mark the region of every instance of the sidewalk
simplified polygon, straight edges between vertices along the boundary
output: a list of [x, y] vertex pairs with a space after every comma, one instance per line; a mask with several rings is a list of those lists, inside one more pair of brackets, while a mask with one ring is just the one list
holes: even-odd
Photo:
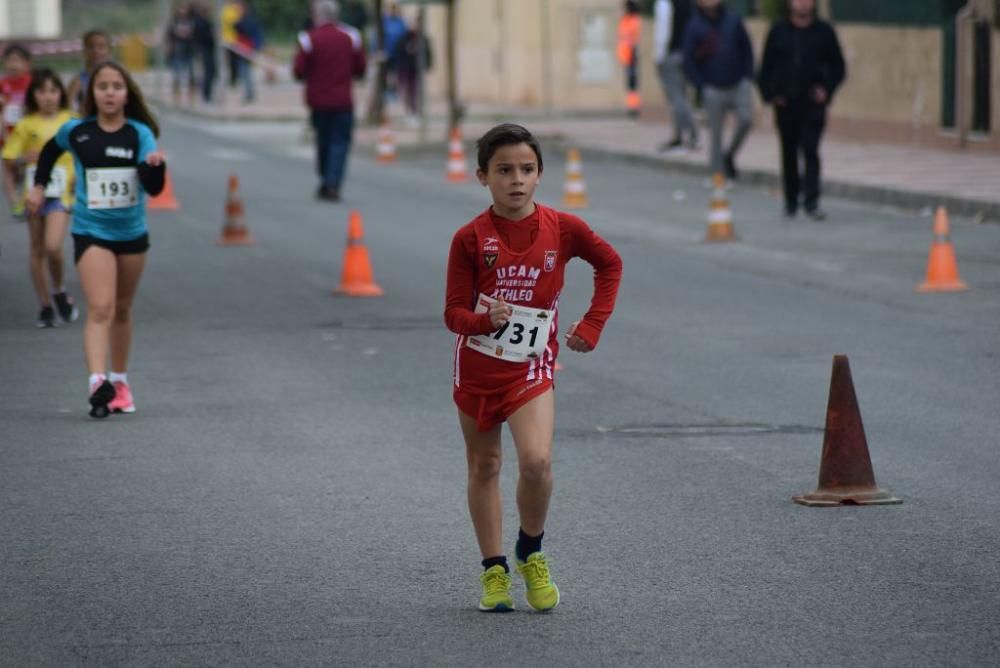
[[[943, 204], [953, 213], [1000, 223], [1000, 156], [917, 146], [853, 142], [827, 136], [822, 145], [824, 194], [892, 206], [918, 209]], [[520, 110], [488, 105], [470, 105], [463, 128], [465, 139], [475, 138], [501, 119], [524, 123], [541, 138], [582, 149], [585, 158], [588, 153], [645, 163], [653, 166], [707, 174], [707, 146], [692, 154], [665, 155], [656, 148], [672, 135], [665, 121], [644, 120], [634, 121], [618, 115], [573, 114], [547, 115], [541, 110]], [[174, 107], [170, 99], [167, 75], [161, 76], [157, 87], [155, 74], [148, 73], [139, 80], [150, 98], [168, 109], [222, 121], [307, 120], [300, 86], [288, 80], [258, 85], [258, 98], [253, 104], [243, 104], [238, 91], [227, 90], [223, 104]], [[737, 158], [741, 184], [780, 187], [779, 144], [770, 123], [757, 123]], [[446, 137], [446, 111], [443, 99], [430, 102], [424, 143], [420, 141], [420, 131], [404, 124], [398, 107], [391, 106], [396, 142], [402, 152], [442, 147]], [[358, 122], [354, 141], [374, 152], [377, 129]], [[360, 86], [355, 96], [361, 108], [366, 100], [366, 91]]]

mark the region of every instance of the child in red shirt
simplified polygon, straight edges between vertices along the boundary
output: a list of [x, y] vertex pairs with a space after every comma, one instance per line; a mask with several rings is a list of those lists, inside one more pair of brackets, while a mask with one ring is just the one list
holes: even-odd
[[577, 217], [536, 204], [532, 199], [543, 169], [540, 145], [527, 129], [512, 123], [491, 128], [478, 142], [478, 178], [494, 198], [492, 206], [458, 231], [453, 238], [448, 263], [445, 323], [457, 336], [454, 364], [453, 395], [467, 448], [469, 509], [483, 558], [481, 611], [512, 611], [511, 578], [502, 548], [501, 503], [498, 480], [501, 463], [501, 423], [508, 421], [518, 455], [519, 473], [517, 500], [521, 524], [515, 551], [518, 571], [525, 581], [529, 606], [538, 611], [553, 609], [559, 602], [559, 590], [552, 581], [541, 543], [552, 487], [551, 454], [554, 424], [554, 367], [558, 349], [558, 300], [562, 289], [565, 265], [575, 256], [588, 261], [595, 269], [595, 290], [589, 311], [569, 328], [564, 340], [570, 349], [582, 353], [593, 350], [612, 311], [623, 269], [618, 253]]

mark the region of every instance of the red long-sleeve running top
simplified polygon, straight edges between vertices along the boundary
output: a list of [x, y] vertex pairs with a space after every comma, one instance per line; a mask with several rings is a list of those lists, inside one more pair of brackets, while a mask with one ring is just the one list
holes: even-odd
[[[551, 334], [548, 354], [538, 363], [546, 368], [536, 369], [536, 362], [517, 364], [487, 357], [463, 345], [465, 337], [491, 333], [495, 330], [487, 313], [477, 315], [474, 310], [479, 291], [495, 298], [500, 293], [507, 302], [538, 308], [557, 309], [564, 266], [574, 257], [582, 258], [594, 267], [594, 292], [590, 307], [581, 320], [575, 333], [596, 349], [602, 331], [613, 310], [622, 273], [622, 262], [617, 252], [577, 216], [536, 205], [536, 211], [518, 222], [501, 218], [489, 209], [455, 233], [449, 254], [444, 319], [448, 329], [458, 334], [455, 361], [455, 384], [457, 388], [480, 393], [511, 385], [519, 380], [550, 377], [559, 348], [555, 321]], [[522, 271], [523, 280], [510, 280], [514, 271]], [[541, 279], [530, 281], [533, 267]], [[559, 242], [549, 242], [547, 237], [556, 235]], [[494, 231], [499, 240], [490, 238]]]

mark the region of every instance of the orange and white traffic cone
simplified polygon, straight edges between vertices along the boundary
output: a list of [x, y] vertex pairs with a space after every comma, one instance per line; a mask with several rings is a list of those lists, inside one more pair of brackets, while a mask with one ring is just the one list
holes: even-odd
[[383, 119], [377, 134], [376, 152], [377, 162], [385, 164], [394, 163], [397, 159], [397, 154], [394, 136], [391, 125], [387, 119]]
[[147, 210], [180, 210], [180, 205], [174, 193], [169, 168], [165, 172], [165, 181], [163, 190], [158, 195], [151, 197], [147, 200]]
[[446, 177], [449, 182], [456, 183], [465, 183], [469, 178], [462, 140], [461, 131], [457, 125], [451, 129]]
[[728, 198], [725, 188], [725, 178], [720, 172], [713, 175], [713, 189], [708, 216], [708, 226], [704, 241], [708, 243], [736, 241], [732, 220], [732, 215]]
[[374, 280], [370, 259], [363, 241], [363, 227], [360, 213], [356, 211], [351, 211], [349, 217], [348, 234], [340, 284], [333, 293], [355, 297], [375, 297], [384, 295], [384, 291]]
[[229, 177], [225, 208], [224, 224], [217, 244], [227, 246], [241, 246], [252, 245], [256, 243], [247, 229], [243, 202], [238, 192], [239, 185], [237, 176], [234, 174]]
[[564, 188], [564, 206], [568, 208], [587, 208], [588, 202], [586, 187], [582, 173], [582, 159], [579, 149], [573, 148], [568, 151], [566, 167], [566, 176]]
[[916, 287], [917, 292], [946, 292], [963, 291], [968, 289], [968, 285], [960, 279], [957, 264], [954, 248], [950, 240], [950, 225], [946, 209], [942, 206], [937, 209], [933, 230], [934, 235], [929, 254], [927, 268], [926, 280]]

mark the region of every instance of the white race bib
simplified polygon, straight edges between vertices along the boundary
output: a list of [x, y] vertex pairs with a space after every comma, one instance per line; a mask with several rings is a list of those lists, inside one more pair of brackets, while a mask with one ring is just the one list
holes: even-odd
[[136, 167], [123, 167], [119, 168], [86, 168], [87, 208], [92, 209], [110, 209], [125, 208], [137, 205], [138, 201], [138, 175]]
[[[62, 196], [66, 190], [67, 184], [67, 173], [65, 168], [61, 166], [54, 166], [51, 172], [50, 179], [45, 189], [44, 194], [46, 198], [58, 198]], [[25, 190], [30, 190], [34, 185], [34, 180], [36, 172], [36, 165], [31, 165], [26, 168], [25, 185]]]
[[23, 116], [23, 105], [15, 102], [10, 102], [3, 107], [3, 116], [4, 124], [10, 126], [16, 125], [18, 121], [20, 121]]
[[[492, 334], [474, 336], [468, 338], [467, 345], [474, 350], [490, 357], [518, 363], [541, 357], [547, 346], [554, 313], [548, 310], [532, 308], [511, 304], [512, 314], [508, 322]], [[486, 313], [493, 304], [498, 301], [480, 293], [475, 311], [476, 314]]]

